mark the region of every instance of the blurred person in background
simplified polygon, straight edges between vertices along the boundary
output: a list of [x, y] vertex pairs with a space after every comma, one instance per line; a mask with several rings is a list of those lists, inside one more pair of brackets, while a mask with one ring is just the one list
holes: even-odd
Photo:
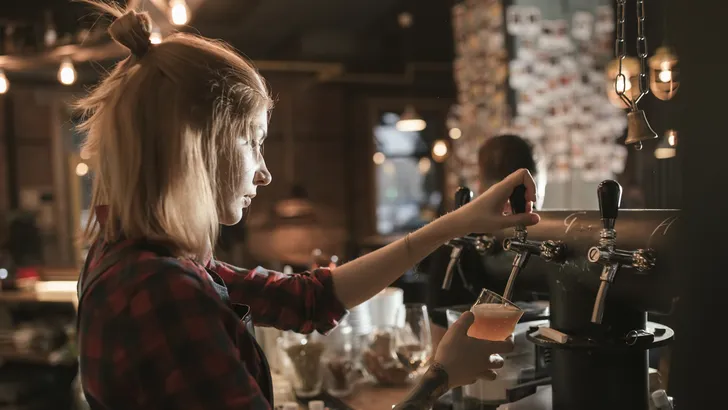
[[[387, 246], [338, 267], [334, 272], [326, 268], [290, 275], [263, 269], [244, 270], [213, 258], [220, 225], [238, 224], [259, 189], [272, 181], [262, 152], [273, 102], [263, 79], [250, 63], [223, 43], [184, 33], [173, 34], [157, 45], [150, 44], [151, 20], [147, 14], [116, 9], [104, 3], [91, 3], [117, 18], [108, 28], [112, 38], [131, 52], [78, 106], [87, 114], [81, 128], [88, 134], [83, 148], [95, 173], [91, 219], [85, 236], [92, 245], [79, 281], [78, 327], [81, 383], [91, 409], [272, 409], [273, 387], [266, 358], [250, 330], [252, 323], [301, 333], [328, 332], [337, 325], [347, 310], [371, 298], [443, 243], [471, 230], [490, 231], [520, 224], [534, 225], [540, 218], [530, 210], [522, 215], [503, 215], [503, 210], [514, 187], [525, 183], [527, 200], [536, 201], [536, 185], [527, 169], [515, 172], [472, 202]], [[429, 409], [437, 397], [449, 389], [473, 382], [477, 378], [493, 378], [502, 361], [496, 354], [512, 350], [512, 340], [488, 342], [467, 337], [466, 332], [474, 317], [467, 312], [444, 338], [428, 370], [397, 409]]]
[[[478, 192], [485, 192], [491, 187], [504, 179], [517, 170], [526, 168], [536, 179], [536, 199], [535, 208], [540, 209], [543, 203], [546, 184], [546, 173], [535, 159], [531, 145], [520, 136], [505, 134], [490, 138], [481, 145], [478, 154], [479, 180]], [[485, 272], [481, 269], [473, 269], [473, 267], [481, 267], [480, 256], [477, 252], [462, 252], [460, 256], [461, 266], [469, 268], [464, 270], [471, 288], [466, 287], [459, 275], [455, 275], [449, 290], [441, 289], [452, 249], [448, 246], [443, 246], [419, 264], [419, 270], [428, 274], [427, 304], [430, 315], [441, 315], [436, 322], [447, 323], [444, 313], [435, 309], [474, 303], [485, 284]], [[432, 322], [433, 344], [435, 348], [447, 329]]]

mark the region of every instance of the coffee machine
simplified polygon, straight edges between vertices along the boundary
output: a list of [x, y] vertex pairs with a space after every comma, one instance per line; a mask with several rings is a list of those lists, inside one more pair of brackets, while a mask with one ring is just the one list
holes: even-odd
[[[677, 273], [673, 261], [679, 218], [679, 210], [619, 210], [622, 188], [616, 181], [606, 180], [598, 185], [599, 211], [541, 211], [541, 223], [526, 229], [522, 226], [486, 235], [472, 234], [451, 243], [462, 248], [452, 254], [451, 265], [456, 265], [460, 252], [467, 248], [480, 254], [489, 289], [502, 293], [508, 298], [515, 289], [548, 294], [550, 303], [549, 324], [543, 327], [533, 326], [525, 337], [537, 347], [549, 353], [549, 373], [552, 392], [552, 409], [557, 410], [649, 410], [649, 379], [648, 351], [668, 344], [674, 337], [674, 331], [667, 326], [647, 321], [647, 312], [670, 313], [677, 298], [671, 280]], [[515, 189], [511, 199], [511, 208], [517, 213], [525, 211], [525, 188]], [[502, 242], [502, 247], [482, 246]], [[468, 198], [461, 191], [457, 198]], [[447, 281], [452, 281], [452, 275], [446, 275]]]

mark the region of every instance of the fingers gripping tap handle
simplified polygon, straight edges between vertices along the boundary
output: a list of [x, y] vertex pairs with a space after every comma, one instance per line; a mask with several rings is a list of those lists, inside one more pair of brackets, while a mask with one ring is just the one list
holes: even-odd
[[515, 187], [512, 192], [509, 199], [512, 211], [515, 214], [521, 214], [526, 212], [526, 186], [522, 184]]
[[[442, 289], [446, 290], [450, 289], [456, 266], [462, 250], [461, 246], [451, 242], [452, 249], [449, 262], [445, 274], [442, 285]], [[455, 209], [458, 209], [471, 201], [473, 194], [469, 188], [465, 187], [459, 187], [455, 194]]]
[[613, 180], [606, 180], [600, 183], [597, 190], [600, 214], [603, 225], [603, 229], [614, 229], [621, 201], [622, 193], [622, 188], [619, 183]]

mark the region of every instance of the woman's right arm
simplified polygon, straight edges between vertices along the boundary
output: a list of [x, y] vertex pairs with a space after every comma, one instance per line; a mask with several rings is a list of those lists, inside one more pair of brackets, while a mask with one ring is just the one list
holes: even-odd
[[256, 381], [247, 370], [240, 358], [237, 348], [230, 338], [220, 316], [221, 302], [213, 297], [195, 272], [185, 272], [183, 267], [170, 261], [167, 267], [147, 277], [129, 302], [128, 316], [128, 334], [124, 334], [127, 353], [133, 355], [126, 361], [135, 368], [127, 369], [135, 374], [148, 402], [154, 406], [185, 410], [200, 409], [240, 409], [269, 410], [270, 405], [261, 393]]
[[416, 410], [432, 408], [437, 399], [450, 389], [473, 383], [478, 379], [485, 379], [494, 380], [497, 374], [494, 369], [502, 367], [503, 359], [497, 354], [511, 352], [514, 347], [512, 339], [501, 342], [493, 342], [476, 339], [467, 336], [467, 331], [474, 319], [472, 312], [466, 312], [447, 330], [435, 354], [433, 363], [417, 385], [404, 400], [395, 406], [392, 410]]

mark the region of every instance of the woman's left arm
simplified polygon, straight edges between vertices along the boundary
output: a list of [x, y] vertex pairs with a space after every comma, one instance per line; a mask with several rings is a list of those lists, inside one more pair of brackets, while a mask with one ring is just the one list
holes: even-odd
[[413, 233], [406, 238], [338, 267], [333, 273], [328, 269], [317, 269], [307, 272], [289, 275], [259, 267], [252, 270], [241, 269], [219, 261], [214, 261], [210, 267], [223, 279], [227, 286], [231, 303], [245, 303], [250, 306], [255, 325], [272, 326], [282, 330], [293, 330], [299, 333], [309, 333], [315, 330], [321, 333], [325, 333], [335, 327], [348, 309], [366, 301], [393, 282], [405, 271], [456, 234], [448, 214]]
[[[539, 221], [539, 217], [532, 213], [532, 204], [536, 199], [536, 191], [534, 182], [528, 170], [522, 169], [513, 173], [468, 204], [456, 211], [439, 218], [422, 228], [391, 244], [349, 262], [336, 269], [333, 276], [336, 295], [348, 307], [353, 307], [367, 300], [392, 283], [402, 274], [450, 239], [474, 232], [491, 232], [518, 224], [533, 225]], [[526, 214], [504, 215], [503, 212], [513, 189], [520, 185], [526, 185], [525, 195], [527, 204]]]
[[342, 265], [334, 271], [333, 280], [336, 294], [346, 307], [351, 308], [369, 299], [394, 282], [405, 272], [434, 251], [444, 243], [455, 237], [465, 234], [459, 226], [458, 218], [462, 216], [457, 213], [450, 213], [443, 216], [414, 232], [390, 244]]
[[[518, 224], [532, 225], [538, 222], [538, 216], [532, 213], [531, 202], [535, 200], [535, 185], [529, 172], [524, 169], [514, 173], [465, 206], [436, 220], [402, 239], [338, 267], [333, 273], [327, 269], [319, 269], [301, 274], [288, 275], [260, 268], [252, 270], [244, 270], [216, 261], [212, 267], [228, 285], [232, 302], [249, 304], [256, 324], [305, 333], [315, 330], [324, 333], [336, 326], [347, 310], [369, 299], [396, 280], [399, 276], [451, 238], [474, 232], [490, 232]], [[527, 213], [516, 215], [504, 215], [503, 210], [514, 188], [519, 185], [526, 185]]]

